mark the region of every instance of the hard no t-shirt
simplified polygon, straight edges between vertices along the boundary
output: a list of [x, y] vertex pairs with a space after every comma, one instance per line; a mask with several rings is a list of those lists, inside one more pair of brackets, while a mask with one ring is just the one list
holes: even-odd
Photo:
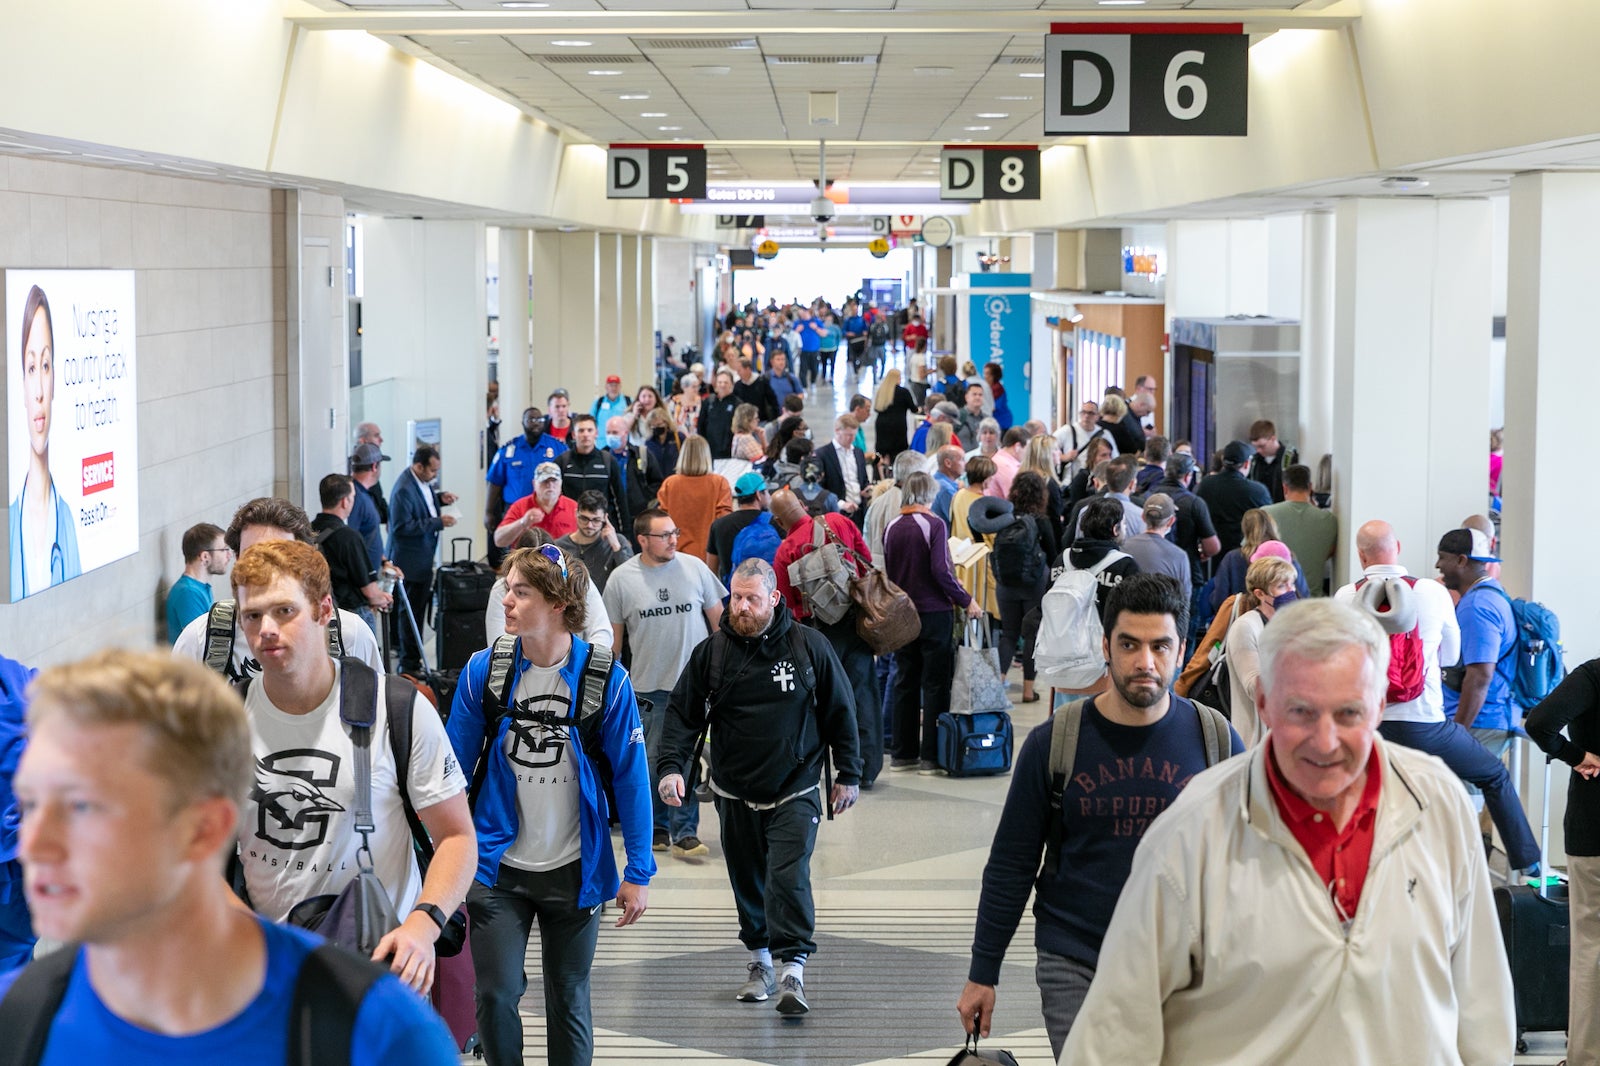
[[[239, 1014], [211, 1029], [184, 1037], [158, 1034], [124, 1020], [107, 1008], [91, 985], [82, 949], [46, 1044], [40, 1066], [80, 1066], [91, 1063], [114, 1063], [118, 1066], [216, 1066], [283, 1066], [288, 1060], [289, 1013], [300, 968], [320, 939], [310, 933], [261, 921], [268, 951], [265, 979], [261, 990]], [[418, 1066], [454, 1066], [460, 1060], [442, 1023], [422, 1000], [391, 975], [378, 979], [363, 999], [357, 1013], [351, 1043], [351, 1066], [377, 1066], [401, 1062]], [[7, 991], [14, 974], [0, 979], [0, 997]]]
[[636, 692], [671, 691], [694, 648], [709, 634], [703, 611], [713, 604], [719, 604], [728, 591], [700, 558], [679, 551], [667, 564], [645, 568], [637, 555], [612, 572], [603, 600], [613, 623], [625, 625], [632, 654], [629, 670]]
[[530, 664], [523, 672], [512, 695], [513, 704], [503, 746], [517, 783], [518, 835], [501, 860], [514, 868], [538, 872], [553, 871], [581, 857], [579, 809], [581, 797], [578, 771], [572, 756], [572, 747], [580, 742], [574, 727], [550, 724], [547, 717], [568, 718], [574, 716], [570, 689], [561, 676], [571, 652], [560, 663], [548, 668]]
[[[370, 627], [354, 613], [339, 608], [338, 612], [344, 654], [360, 660], [381, 674], [384, 669], [376, 639]], [[173, 646], [174, 655], [204, 663], [206, 656], [206, 642], [209, 613], [203, 613], [185, 627]], [[259, 676], [261, 667], [251, 654], [246, 636], [236, 622], [229, 664], [226, 673], [228, 680], [234, 682]]]
[[[354, 828], [354, 745], [338, 711], [341, 666], [336, 663], [336, 679], [327, 699], [307, 715], [289, 715], [271, 704], [259, 679], [250, 686], [245, 705], [251, 725], [255, 780], [241, 812], [238, 842], [249, 898], [254, 909], [272, 920], [282, 920], [293, 906], [309, 897], [338, 892], [356, 875], [361, 841]], [[387, 735], [388, 721], [383, 685], [392, 679], [380, 678], [376, 722], [370, 748], [374, 831], [371, 837], [372, 863], [399, 915], [408, 914], [421, 892], [421, 878], [396, 779], [397, 769]], [[421, 811], [466, 789], [466, 783], [436, 711], [418, 694], [413, 705], [409, 794], [414, 808]]]

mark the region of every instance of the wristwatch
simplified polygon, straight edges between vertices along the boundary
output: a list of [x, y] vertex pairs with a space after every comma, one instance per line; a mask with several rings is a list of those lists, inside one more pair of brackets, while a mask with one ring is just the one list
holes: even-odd
[[422, 902], [413, 907], [413, 912], [420, 911], [429, 917], [438, 927], [442, 933], [448, 922], [448, 918], [439, 906], [431, 903]]

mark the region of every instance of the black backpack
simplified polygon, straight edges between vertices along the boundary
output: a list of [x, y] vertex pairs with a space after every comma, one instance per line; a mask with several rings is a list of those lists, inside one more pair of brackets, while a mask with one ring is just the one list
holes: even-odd
[[[357, 1014], [368, 991], [388, 970], [325, 942], [314, 948], [306, 957], [297, 976], [288, 1021], [287, 1066], [348, 1066]], [[68, 945], [31, 963], [22, 970], [0, 1004], [0, 1066], [34, 1066], [42, 1060], [57, 1013], [66, 994], [78, 957], [77, 945]]]
[[869, 328], [869, 340], [874, 345], [884, 345], [890, 338], [890, 328], [882, 315], [874, 319]]
[[997, 579], [1004, 584], [1015, 586], [1027, 586], [1039, 582], [1045, 575], [1045, 559], [1040, 545], [1035, 516], [1022, 515], [995, 534], [991, 549], [991, 565]]
[[[590, 656], [581, 673], [581, 690], [576, 701], [579, 710], [574, 717], [551, 716], [544, 711], [531, 717], [547, 726], [576, 726], [583, 751], [595, 769], [605, 798], [611, 825], [620, 824], [613, 786], [614, 769], [604, 750], [602, 732], [605, 691], [614, 660], [613, 650], [591, 644]], [[498, 737], [499, 723], [509, 712], [514, 681], [518, 638], [507, 634], [498, 637], [491, 649], [490, 666], [484, 689], [485, 724], [483, 745], [468, 797], [474, 805], [486, 775], [489, 750]]]

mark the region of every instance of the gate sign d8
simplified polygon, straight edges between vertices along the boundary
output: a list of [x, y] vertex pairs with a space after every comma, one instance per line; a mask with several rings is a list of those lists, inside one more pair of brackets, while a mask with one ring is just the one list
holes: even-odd
[[1045, 88], [1044, 133], [1049, 136], [1100, 135], [1140, 135], [1245, 136], [1248, 131], [1248, 38], [1239, 24], [1199, 25], [1143, 23], [1113, 26], [1085, 24], [1057, 25], [1045, 40]]
[[1041, 199], [1040, 151], [1034, 146], [999, 146], [995, 147], [946, 147], [941, 154], [941, 182], [940, 199], [945, 200], [972, 201], [990, 199]]
[[612, 145], [607, 154], [606, 198], [699, 199], [706, 198], [706, 152], [701, 146]]

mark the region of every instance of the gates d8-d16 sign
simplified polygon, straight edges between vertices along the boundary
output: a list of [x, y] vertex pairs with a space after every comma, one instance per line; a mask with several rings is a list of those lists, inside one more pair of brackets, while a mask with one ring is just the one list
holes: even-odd
[[1124, 25], [1090, 24], [1056, 25], [1045, 41], [1045, 85], [1044, 134], [1052, 136], [1095, 135], [1138, 135], [1245, 136], [1248, 131], [1248, 39], [1240, 24], [1169, 24], [1141, 23]]

